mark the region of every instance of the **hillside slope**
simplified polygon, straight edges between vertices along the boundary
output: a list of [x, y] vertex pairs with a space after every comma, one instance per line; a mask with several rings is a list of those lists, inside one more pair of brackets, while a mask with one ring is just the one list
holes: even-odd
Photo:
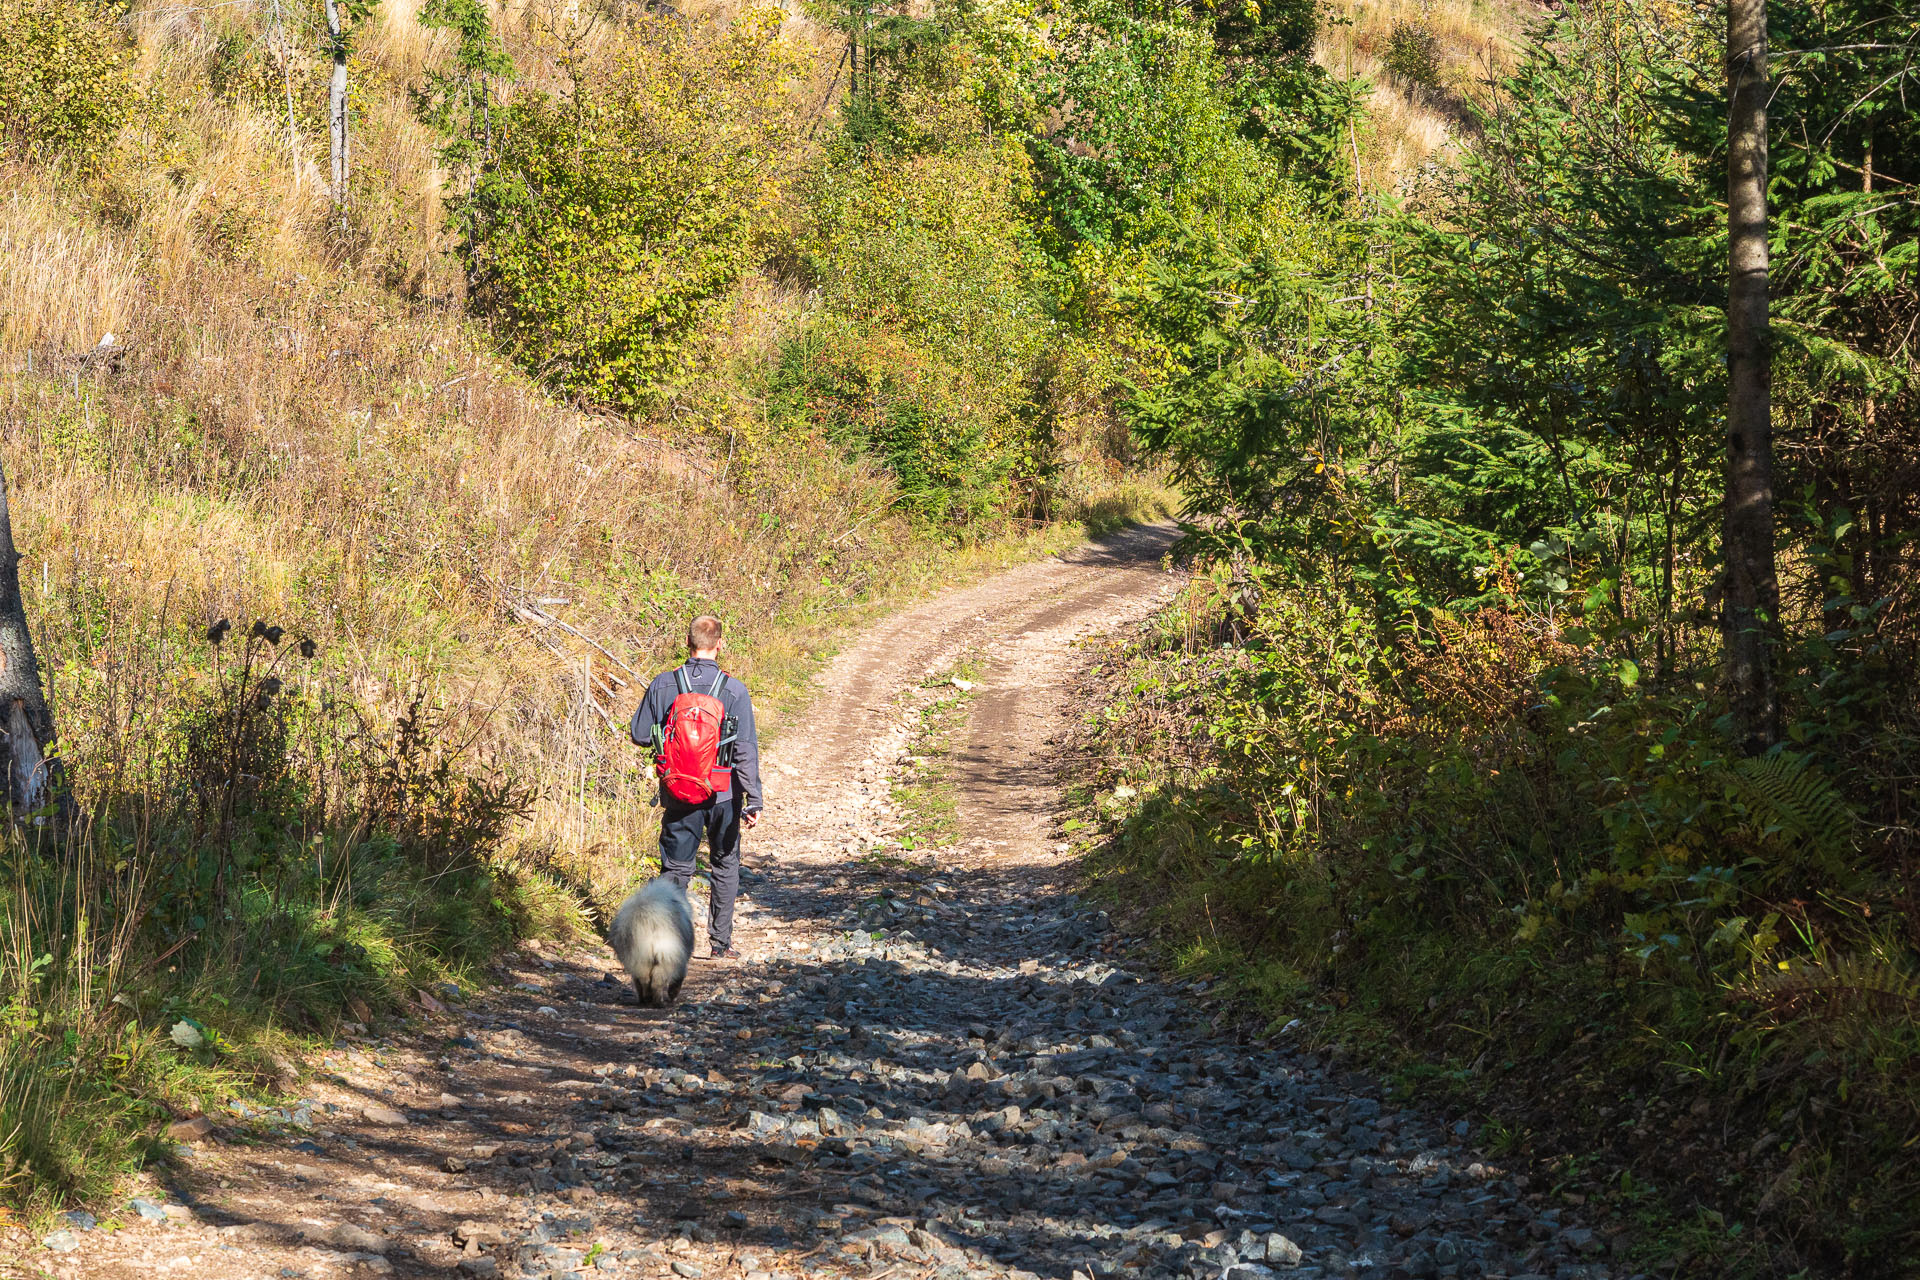
[[[460, 267], [448, 254], [435, 137], [413, 112], [407, 95], [446, 54], [447, 35], [421, 29], [409, 0], [377, 7], [354, 55], [354, 193], [344, 231], [331, 217], [316, 110], [321, 64], [273, 26], [271, 5], [150, 7], [126, 19], [138, 112], [112, 153], [96, 170], [14, 161], [0, 221], [8, 448], [17, 534], [29, 560], [28, 612], [42, 627], [68, 754], [84, 787], [116, 732], [109, 709], [125, 682], [171, 671], [180, 628], [261, 617], [319, 642], [318, 671], [376, 716], [398, 717], [417, 689], [487, 714], [478, 747], [510, 772], [574, 780], [574, 801], [545, 805], [538, 827], [557, 846], [632, 840], [626, 755], [608, 756], [608, 724], [631, 701], [633, 673], [672, 650], [690, 610], [716, 607], [739, 629], [733, 659], [747, 678], [780, 690], [804, 669], [824, 633], [944, 559], [943, 537], [892, 514], [891, 477], [821, 438], [771, 430], [752, 383], [807, 304], [789, 288], [751, 277], [702, 334], [704, 376], [645, 423], [559, 402], [511, 366], [463, 312]], [[554, 73], [532, 6], [501, 28], [529, 86]], [[279, 107], [289, 85], [297, 111], [294, 164]]]

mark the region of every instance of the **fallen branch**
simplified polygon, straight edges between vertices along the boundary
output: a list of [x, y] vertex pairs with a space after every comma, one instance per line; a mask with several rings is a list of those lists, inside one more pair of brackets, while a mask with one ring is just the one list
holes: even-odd
[[[553, 600], [548, 597], [530, 597], [492, 579], [476, 568], [473, 574], [494, 596], [510, 615], [533, 628], [531, 635], [558, 657], [573, 658], [549, 633], [559, 631], [583, 643], [636, 680], [646, 682], [642, 675], [603, 645], [577, 628], [541, 608], [535, 600]], [[588, 680], [612, 701], [619, 696], [616, 684], [624, 688], [627, 682], [609, 674], [604, 678], [589, 667]], [[587, 700], [606, 724], [617, 731], [624, 729], [593, 696], [590, 687]]]

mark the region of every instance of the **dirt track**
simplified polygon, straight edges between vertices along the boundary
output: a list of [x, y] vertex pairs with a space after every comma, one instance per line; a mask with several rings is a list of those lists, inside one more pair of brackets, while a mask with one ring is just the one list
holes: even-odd
[[[677, 1276], [687, 1280], [826, 1274], [893, 1280], [1202, 1275], [1607, 1276], [1601, 1239], [1532, 1208], [1517, 1186], [1415, 1115], [1395, 1113], [1367, 1082], [1214, 1025], [1185, 991], [1133, 975], [1102, 917], [1063, 892], [1048, 741], [1066, 721], [1075, 638], [1142, 618], [1175, 584], [1158, 563], [1172, 533], [1156, 527], [951, 592], [873, 627], [825, 671], [813, 709], [768, 751], [769, 820], [750, 837], [735, 966], [697, 960], [680, 1007], [658, 1014], [637, 1010], [605, 951], [522, 955], [504, 988], [377, 1039], [343, 1042], [286, 1108], [223, 1121], [194, 1145], [171, 1182], [166, 1224], [123, 1213], [124, 1230], [76, 1230], [71, 1252], [32, 1251], [21, 1263], [65, 1277]], [[964, 656], [983, 674], [950, 754], [961, 837], [947, 848], [901, 853], [890, 794], [936, 677]]]

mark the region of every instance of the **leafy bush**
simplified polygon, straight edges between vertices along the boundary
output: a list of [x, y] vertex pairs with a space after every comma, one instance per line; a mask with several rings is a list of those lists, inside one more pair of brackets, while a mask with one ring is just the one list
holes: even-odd
[[1028, 187], [1024, 153], [1014, 146], [982, 146], [906, 159], [872, 159], [862, 152], [844, 153], [824, 171], [811, 192], [815, 253], [808, 267], [819, 283], [821, 313], [786, 347], [775, 379], [778, 402], [822, 425], [833, 438], [879, 455], [894, 472], [905, 505], [929, 518], [958, 520], [982, 516], [1006, 502], [1009, 477], [1034, 474], [1038, 453], [1029, 386], [1050, 328], [1022, 248], [1026, 238], [1019, 209]]
[[694, 332], [755, 257], [757, 238], [768, 226], [774, 170], [768, 159], [789, 147], [797, 124], [783, 88], [795, 62], [779, 33], [779, 9], [746, 12], [714, 45], [702, 45], [675, 19], [648, 20], [618, 54], [582, 67], [567, 94], [527, 93], [498, 114], [493, 152], [470, 195], [450, 202], [451, 217], [467, 234], [462, 244], [473, 306], [491, 318], [502, 339], [527, 367], [569, 395], [631, 411], [649, 403], [685, 369]]
[[101, 161], [135, 102], [127, 52], [104, 7], [87, 0], [0, 0], [0, 144], [19, 152], [51, 151], [88, 165]]
[[1059, 50], [1034, 88], [1050, 122], [1030, 142], [1052, 226], [1046, 244], [1063, 260], [1079, 245], [1146, 249], [1186, 236], [1234, 235], [1257, 220], [1280, 175], [1273, 157], [1241, 135], [1242, 114], [1226, 89], [1224, 69], [1206, 34], [1184, 23], [1118, 19], [1110, 26], [1084, 20], [1062, 27]]
[[1428, 23], [1419, 19], [1407, 19], [1396, 22], [1389, 33], [1388, 44], [1382, 60], [1388, 73], [1407, 84], [1433, 89], [1443, 87], [1440, 43]]

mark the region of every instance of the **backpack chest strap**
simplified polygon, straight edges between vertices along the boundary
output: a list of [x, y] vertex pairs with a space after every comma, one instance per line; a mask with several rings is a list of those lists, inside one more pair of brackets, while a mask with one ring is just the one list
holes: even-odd
[[[673, 671], [678, 692], [682, 694], [692, 692], [694, 688], [685, 665]], [[717, 671], [708, 695], [718, 698], [725, 686], [727, 676], [724, 671]]]

